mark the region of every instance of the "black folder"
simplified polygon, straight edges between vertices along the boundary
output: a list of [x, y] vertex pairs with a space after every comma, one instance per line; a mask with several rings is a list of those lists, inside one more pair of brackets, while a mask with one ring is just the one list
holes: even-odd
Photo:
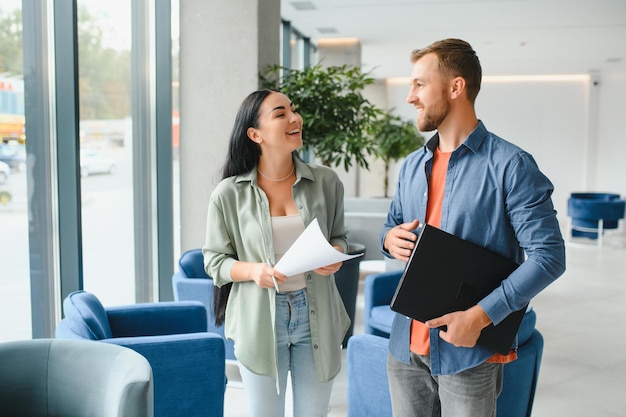
[[[499, 286], [502, 280], [507, 277], [520, 265], [498, 254], [425, 223], [419, 232], [416, 246], [406, 266], [391, 303], [391, 309], [419, 321], [424, 322], [451, 312], [465, 310], [475, 305], [483, 298]], [[506, 355], [510, 350], [526, 310], [524, 308], [510, 314], [496, 326], [492, 324], [483, 329], [476, 344]]]

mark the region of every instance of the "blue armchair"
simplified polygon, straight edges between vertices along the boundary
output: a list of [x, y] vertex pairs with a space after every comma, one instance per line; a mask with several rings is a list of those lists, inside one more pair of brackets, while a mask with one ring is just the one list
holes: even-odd
[[586, 237], [592, 239], [598, 239], [598, 245], [601, 245], [602, 236], [605, 230], [613, 229], [617, 229], [619, 225], [619, 221], [624, 218], [626, 209], [626, 202], [620, 198], [620, 194], [604, 193], [571, 193], [568, 203], [568, 215], [570, 218], [571, 237]]
[[215, 326], [213, 310], [213, 294], [214, 288], [213, 279], [207, 275], [204, 269], [204, 262], [201, 249], [191, 249], [182, 254], [179, 260], [179, 269], [174, 274], [172, 278], [173, 291], [175, 300], [180, 301], [187, 301], [192, 300], [201, 302], [205, 306], [207, 313], [207, 331], [220, 334], [225, 344], [225, 356], [227, 360], [235, 360], [234, 347], [234, 341], [225, 339], [223, 326]]
[[224, 347], [221, 336], [206, 331], [206, 312], [204, 306], [197, 302], [169, 302], [147, 303], [104, 308], [95, 295], [85, 291], [76, 291], [67, 296], [63, 304], [65, 316], [57, 326], [55, 337], [65, 339], [83, 339], [109, 343], [127, 347], [143, 355], [152, 366], [154, 383], [154, 413], [155, 417], [223, 416], [224, 398], [226, 384]]
[[390, 304], [403, 272], [402, 270], [397, 270], [367, 275], [364, 284], [364, 333], [371, 334], [388, 338], [391, 330], [392, 323], [395, 313], [390, 309]]
[[[364, 293], [364, 320], [365, 334], [353, 336], [348, 344], [348, 417], [357, 417], [374, 416], [380, 417], [391, 416], [391, 410], [386, 369], [388, 339], [393, 319], [396, 313], [391, 310], [389, 305], [402, 274], [401, 270], [368, 275], [365, 280]], [[530, 417], [540, 368], [543, 349], [543, 337], [535, 327], [536, 317], [534, 310], [529, 309], [525, 315], [518, 333], [518, 359], [504, 366], [504, 376], [503, 389], [497, 401], [497, 415], [505, 417]]]

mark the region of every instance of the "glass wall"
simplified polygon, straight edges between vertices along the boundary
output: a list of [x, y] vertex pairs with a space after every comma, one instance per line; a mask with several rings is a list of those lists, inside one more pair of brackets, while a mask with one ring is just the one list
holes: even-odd
[[281, 31], [281, 43], [282, 45], [280, 57], [281, 61], [280, 65], [287, 68], [298, 69], [302, 69], [315, 64], [317, 61], [317, 48], [310, 42], [310, 38], [304, 36], [295, 28], [291, 24], [291, 22], [283, 20]]
[[22, 52], [22, 18], [21, 1], [3, 0], [0, 7], [0, 135], [2, 139], [0, 145], [0, 315], [0, 341], [31, 338], [31, 308], [28, 234], [27, 176], [25, 142], [24, 90]]
[[179, 129], [180, 124], [179, 99], [180, 72], [179, 67], [180, 40], [179, 21], [179, 1], [172, 1], [171, 19], [172, 39], [172, 175], [173, 185], [172, 189], [173, 193], [173, 229], [174, 245], [173, 249], [174, 257], [174, 268], [177, 269], [177, 262], [181, 254], [180, 215], [180, 191], [179, 180], [180, 176], [179, 155], [180, 138]]
[[171, 298], [171, 277], [180, 239], [172, 216], [179, 213], [177, 164], [178, 130], [178, 2], [112, 0], [107, 2], [80, 0], [57, 7], [55, 2], [28, 3], [24, 11], [20, 0], [3, 0], [0, 9], [0, 159], [0, 194], [0, 316], [0, 341], [52, 336], [63, 296], [74, 289], [83, 288], [97, 295], [106, 306]]
[[80, 127], [80, 157], [82, 232], [83, 276], [84, 289], [95, 294], [105, 305], [133, 303], [135, 298], [134, 257], [133, 182], [131, 68], [131, 1], [110, 1], [78, 0], [77, 20]]
[[[29, 3], [18, 0], [3, 0], [0, 6], [0, 129], [3, 147], [14, 153], [8, 170], [0, 163], [0, 313], [0, 341], [53, 336], [55, 323], [61, 316], [61, 303], [67, 292], [82, 288], [95, 294], [107, 305], [171, 299], [171, 277], [180, 254], [178, 160], [178, 73], [178, 1], [79, 0], [65, 3], [49, 1]], [[298, 48], [298, 55], [309, 48]]]

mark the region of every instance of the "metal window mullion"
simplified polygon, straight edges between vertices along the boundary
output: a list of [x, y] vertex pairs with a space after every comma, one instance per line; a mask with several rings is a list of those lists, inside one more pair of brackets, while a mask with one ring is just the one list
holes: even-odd
[[52, 337], [57, 322], [60, 318], [58, 243], [58, 223], [55, 215], [58, 211], [55, 166], [53, 159], [55, 153], [53, 140], [54, 110], [53, 92], [54, 70], [49, 57], [53, 49], [50, 44], [52, 40], [49, 8], [47, 2], [23, 2], [22, 8], [23, 36], [23, 51], [25, 96], [26, 136], [31, 139], [26, 141], [27, 162], [28, 228], [32, 336], [32, 338]]
[[153, 168], [155, 163], [154, 140], [154, 121], [153, 78], [151, 69], [154, 68], [151, 38], [151, 24], [149, 0], [131, 0], [131, 28], [132, 33], [131, 64], [132, 117], [133, 187], [134, 214], [135, 294], [136, 302], [154, 301], [156, 296], [154, 283], [155, 271], [155, 236], [156, 210], [154, 196]]
[[76, 1], [53, 1], [54, 23], [55, 111], [57, 171], [59, 255], [60, 279], [60, 294], [61, 300], [73, 291], [83, 288], [81, 193], [79, 155], [80, 144], [79, 139], [78, 47], [77, 36], [77, 8]]
[[290, 21], [282, 21], [282, 61], [283, 61], [281, 65], [285, 68], [291, 68], [291, 41], [292, 27]]
[[310, 67], [311, 61], [311, 42], [309, 37], [303, 37], [303, 67], [306, 68]]
[[171, 3], [167, 1], [161, 1], [155, 0], [155, 29], [156, 93], [156, 188], [157, 210], [157, 254], [158, 276], [158, 300], [163, 301], [173, 300], [173, 291], [171, 279], [174, 270], [173, 199], [172, 148], [172, 46], [171, 23]]

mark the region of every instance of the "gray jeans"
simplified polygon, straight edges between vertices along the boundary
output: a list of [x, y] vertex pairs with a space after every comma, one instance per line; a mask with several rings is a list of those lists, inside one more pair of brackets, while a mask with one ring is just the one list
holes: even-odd
[[392, 355], [388, 353], [387, 367], [393, 414], [394, 417], [495, 417], [497, 398], [502, 389], [503, 371], [503, 365], [495, 363], [484, 363], [478, 366], [454, 375], [432, 376], [430, 369], [430, 357], [411, 353], [411, 360], [409, 365], [397, 361]]

